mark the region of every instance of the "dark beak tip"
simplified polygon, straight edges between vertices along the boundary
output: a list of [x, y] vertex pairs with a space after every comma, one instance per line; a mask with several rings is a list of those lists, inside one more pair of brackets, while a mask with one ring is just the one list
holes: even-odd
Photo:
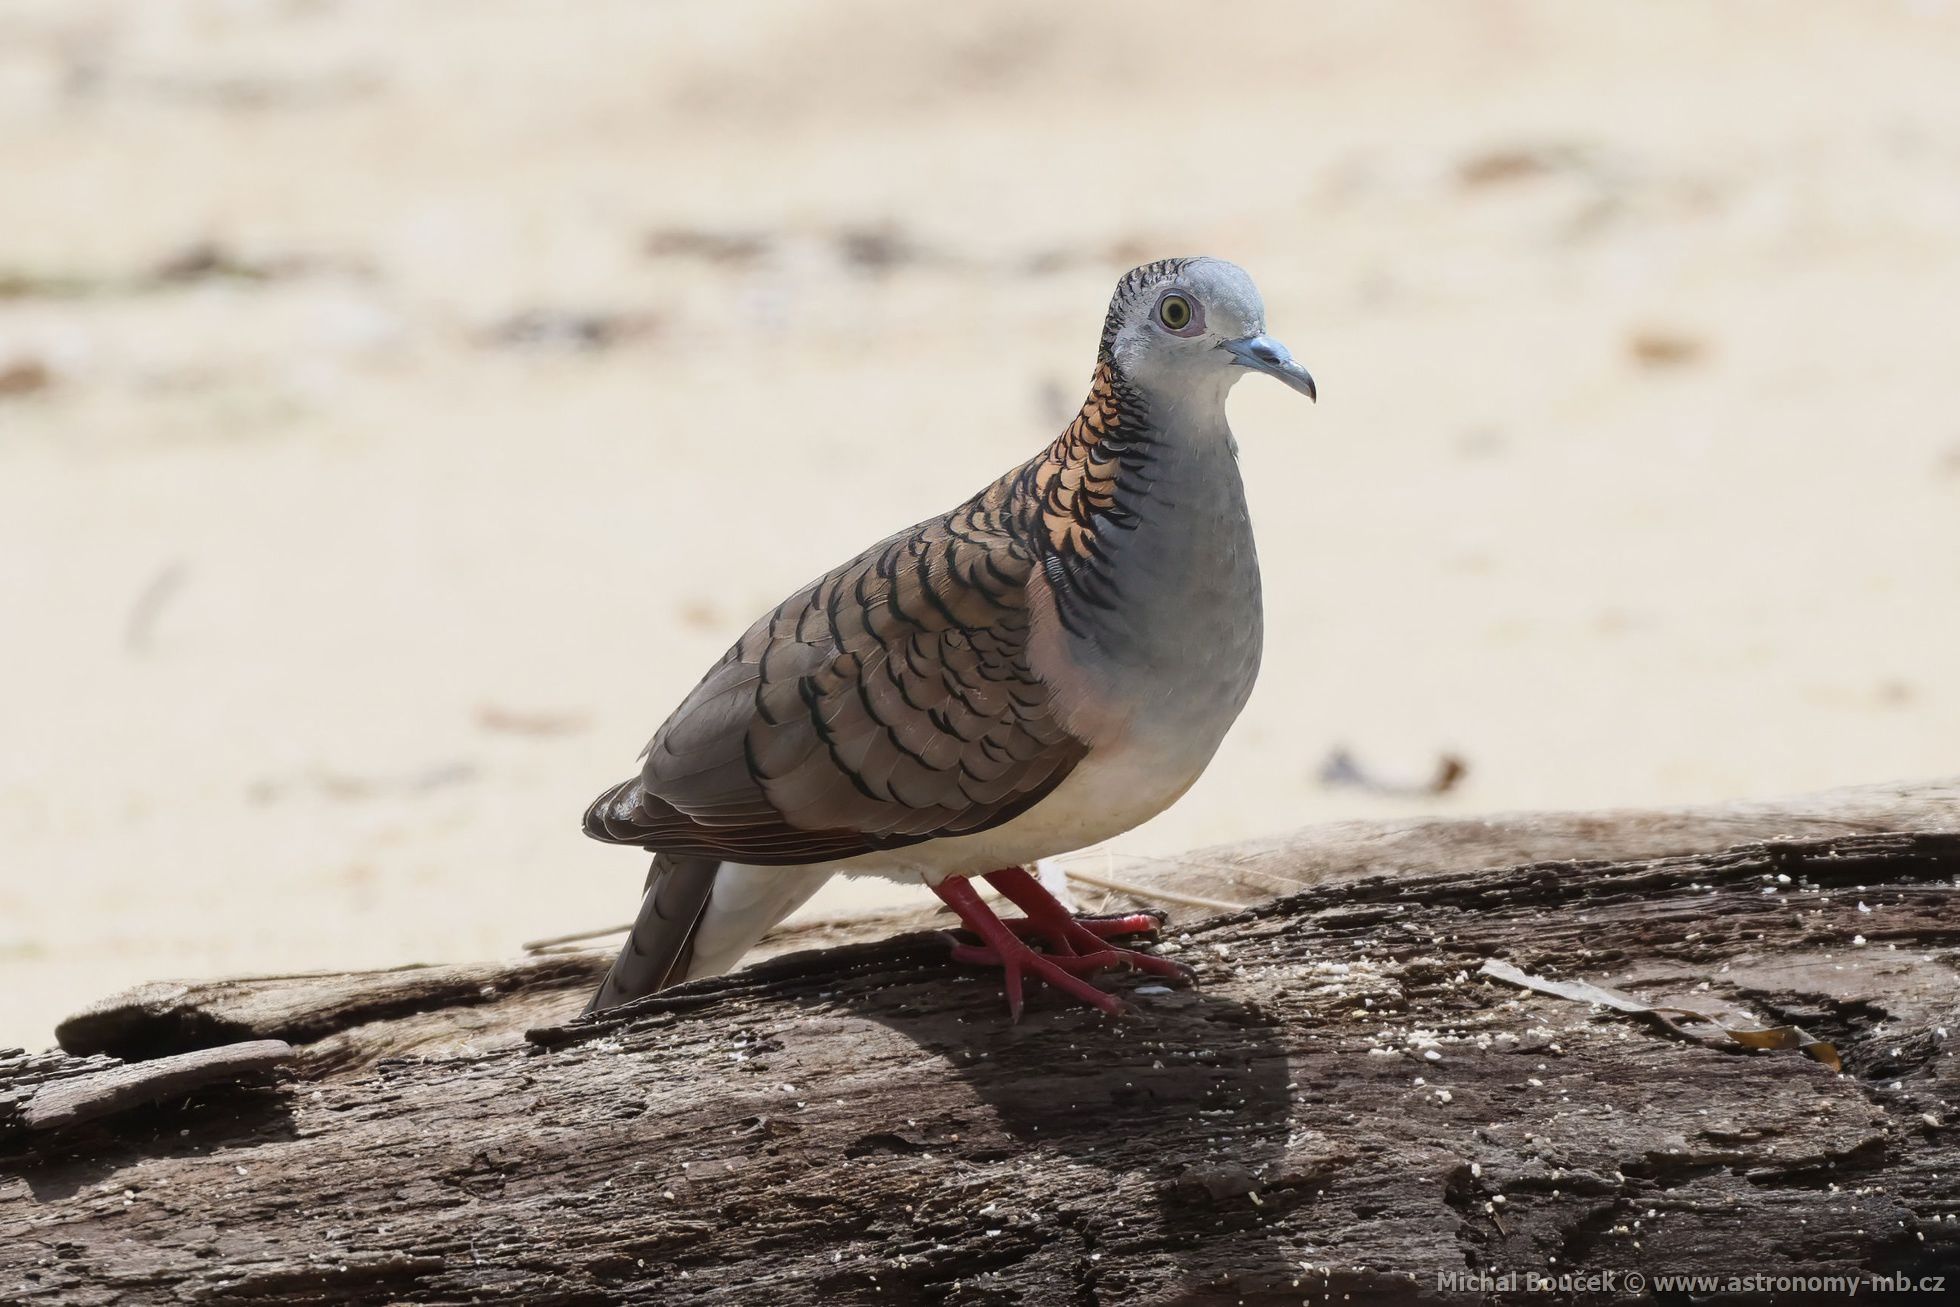
[[1262, 333], [1221, 343], [1220, 347], [1228, 350], [1239, 365], [1268, 374], [1317, 403], [1317, 385], [1307, 369], [1296, 361], [1284, 345]]

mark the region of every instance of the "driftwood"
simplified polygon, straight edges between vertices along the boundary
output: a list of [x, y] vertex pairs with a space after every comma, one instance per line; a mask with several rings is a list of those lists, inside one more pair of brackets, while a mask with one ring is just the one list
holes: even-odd
[[[1343, 821], [1308, 827], [1272, 837], [1195, 850], [1166, 860], [1086, 854], [1068, 860], [1068, 864], [1157, 891], [1251, 905], [1308, 888], [1386, 874], [1457, 871], [1558, 860], [1629, 860], [1716, 851], [1751, 842], [1826, 838], [1844, 834], [1960, 830], [1960, 775], [1932, 780], [1849, 787], [1783, 799], [1684, 806]], [[764, 954], [874, 938], [952, 923], [939, 904], [923, 896], [919, 906], [802, 923], [779, 931], [758, 952]], [[1174, 923], [1207, 915], [1170, 898], [1095, 895], [1094, 886], [1077, 887], [1085, 908], [1114, 911], [1140, 905], [1166, 910]]]
[[[947, 970], [939, 936], [919, 933], [775, 957], [732, 976], [694, 983], [590, 1023], [572, 1021], [602, 954], [549, 954], [516, 964], [144, 987], [64, 1024], [65, 1054], [0, 1055], [0, 1299], [23, 1302], [1290, 1303], [1579, 1299], [1523, 1278], [1596, 1275], [1667, 1300], [1765, 1300], [1727, 1277], [1898, 1276], [1960, 1284], [1960, 1064], [1960, 833], [1950, 785], [1918, 809], [1873, 820], [1918, 831], [1760, 842], [1719, 853], [1656, 857], [1589, 860], [1336, 878], [1232, 916], [1174, 924], [1165, 941], [1202, 975], [1194, 992], [1123, 981], [1138, 1014], [1114, 1023], [1032, 993], [1028, 1018], [1010, 1027], [993, 977]], [[1736, 1028], [1790, 1027], [1842, 1058], [1843, 1075], [1798, 1051], [1750, 1051], [1668, 1010], [1705, 1012]], [[1511, 977], [1603, 985], [1620, 1006], [1593, 1006], [1479, 974], [1487, 961]], [[197, 1050], [273, 1038], [293, 1049], [236, 1050], [199, 1062]], [[1269, 848], [1259, 865], [1310, 879]]]

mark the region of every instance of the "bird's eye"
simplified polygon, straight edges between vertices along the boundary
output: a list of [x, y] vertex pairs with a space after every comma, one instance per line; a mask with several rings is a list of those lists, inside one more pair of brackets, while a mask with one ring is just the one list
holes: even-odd
[[1158, 316], [1164, 327], [1174, 331], [1181, 330], [1190, 324], [1193, 314], [1190, 302], [1182, 295], [1173, 294], [1163, 297], [1158, 307]]

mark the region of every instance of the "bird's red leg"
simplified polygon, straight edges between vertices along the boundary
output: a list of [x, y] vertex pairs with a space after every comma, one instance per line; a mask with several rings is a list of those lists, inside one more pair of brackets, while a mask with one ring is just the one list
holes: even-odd
[[1023, 910], [1032, 931], [1046, 940], [1058, 951], [1097, 958], [1103, 965], [1124, 966], [1190, 984], [1195, 978], [1190, 969], [1173, 960], [1108, 944], [1100, 931], [1077, 919], [1025, 869], [1009, 868], [987, 874], [985, 879], [999, 892]]
[[1055, 959], [1034, 951], [1001, 921], [963, 877], [950, 877], [931, 888], [982, 942], [983, 949], [975, 950], [965, 945], [955, 951], [955, 959], [990, 962], [1001, 966], [1012, 1020], [1018, 1021], [1022, 1010], [1022, 973], [1032, 974], [1057, 989], [1112, 1016], [1122, 1012], [1126, 1005], [1113, 995], [1072, 974]]

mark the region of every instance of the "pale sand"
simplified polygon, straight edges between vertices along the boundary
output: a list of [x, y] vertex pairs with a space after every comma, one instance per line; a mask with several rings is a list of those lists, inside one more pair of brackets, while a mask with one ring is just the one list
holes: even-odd
[[[1321, 405], [1249, 380], [1232, 403], [1267, 567], [1269, 662], [1257, 696], [1204, 783], [1120, 849], [1148, 856], [1332, 817], [1713, 799], [1954, 771], [1960, 730], [1960, 418], [1953, 386], [1960, 268], [1960, 23], [1948, 5], [1599, 5], [1019, 6], [402, 3], [14, 3], [0, 7], [0, 286], [0, 368], [38, 361], [53, 384], [0, 400], [0, 1043], [44, 1044], [59, 1013], [141, 978], [482, 957], [631, 914], [643, 857], [583, 841], [577, 816], [752, 615], [876, 536], [952, 504], [1045, 440], [1077, 397], [1110, 284], [1137, 257], [1210, 251], [1244, 263], [1266, 289], [1272, 327], [1318, 375]], [[654, 329], [595, 352], [489, 346], [484, 333], [529, 308], [650, 315]], [[1339, 743], [1382, 770], [1417, 774], [1454, 749], [1472, 770], [1445, 799], [1384, 799], [1317, 783], [1319, 762]], [[243, 259], [311, 264], [276, 280], [143, 288], [139, 274], [206, 237]], [[649, 234], [675, 229], [762, 240], [753, 259], [648, 254]], [[889, 230], [904, 249], [882, 274], [852, 262], [849, 233]], [[892, 891], [839, 889], [821, 907]]]

